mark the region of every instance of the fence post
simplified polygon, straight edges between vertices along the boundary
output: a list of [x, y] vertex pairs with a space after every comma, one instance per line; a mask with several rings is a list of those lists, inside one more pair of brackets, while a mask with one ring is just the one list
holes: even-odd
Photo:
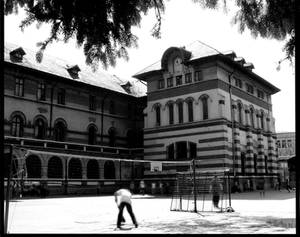
[[196, 182], [195, 167], [195, 159], [193, 159], [193, 177], [194, 181], [193, 184], [194, 200], [194, 212], [197, 212], [197, 199], [196, 194], [197, 196], [196, 191]]

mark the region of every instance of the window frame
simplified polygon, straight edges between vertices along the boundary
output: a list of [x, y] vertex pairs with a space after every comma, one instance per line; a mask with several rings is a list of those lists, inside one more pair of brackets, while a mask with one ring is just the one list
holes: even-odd
[[174, 85], [173, 81], [173, 77], [169, 77], [168, 79], [167, 77], [167, 88], [173, 87]]
[[197, 82], [204, 80], [203, 79], [203, 71], [201, 70], [198, 70], [194, 71], [194, 81]]
[[17, 96], [24, 97], [24, 79], [22, 78], [15, 78], [15, 88], [14, 95]]
[[46, 101], [46, 83], [44, 82], [39, 82], [38, 85], [37, 95], [37, 99], [40, 101]]
[[162, 89], [165, 88], [165, 80], [163, 79], [159, 79], [158, 82], [158, 89]]
[[91, 111], [95, 111], [96, 109], [96, 96], [94, 95], [89, 95], [89, 110]]
[[178, 75], [177, 77], [176, 75], [176, 86], [179, 86], [183, 84], [182, 79], [182, 75]]
[[186, 73], [185, 76], [185, 83], [190, 84], [188, 83], [192, 83], [192, 75], [189, 71], [189, 73]]
[[57, 104], [64, 105], [65, 105], [66, 90], [63, 88], [59, 88], [57, 94]]

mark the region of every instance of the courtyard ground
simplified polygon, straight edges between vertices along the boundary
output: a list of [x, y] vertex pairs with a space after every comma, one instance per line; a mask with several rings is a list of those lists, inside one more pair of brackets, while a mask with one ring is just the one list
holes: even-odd
[[[37, 199], [33, 199], [11, 200], [8, 224], [8, 233], [86, 233], [99, 234], [103, 233], [126, 234], [157, 234], [161, 233], [166, 234], [257, 234], [296, 234], [296, 202], [295, 191], [290, 193], [285, 190], [279, 191], [266, 191], [265, 197], [260, 197], [259, 192], [249, 192], [232, 194], [232, 206], [235, 212], [229, 213], [203, 212], [198, 213], [170, 211], [171, 197], [144, 195], [133, 195], [133, 210], [139, 223], [139, 227], [128, 230], [115, 230], [118, 211], [113, 196], [81, 197], [56, 197]], [[126, 226], [133, 226], [130, 217], [125, 209], [124, 214], [126, 221]]]

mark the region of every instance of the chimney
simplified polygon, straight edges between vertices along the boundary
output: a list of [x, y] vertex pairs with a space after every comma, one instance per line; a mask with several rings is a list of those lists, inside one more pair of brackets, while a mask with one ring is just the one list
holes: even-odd
[[24, 55], [26, 54], [22, 47], [20, 47], [10, 52], [10, 59], [15, 62], [22, 62], [23, 58]]
[[232, 60], [234, 60], [236, 57], [236, 55], [234, 51], [227, 51], [222, 54], [228, 57]]

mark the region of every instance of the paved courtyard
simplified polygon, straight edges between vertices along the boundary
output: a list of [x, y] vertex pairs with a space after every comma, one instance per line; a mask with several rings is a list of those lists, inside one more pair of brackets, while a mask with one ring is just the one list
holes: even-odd
[[[163, 233], [176, 234], [180, 233], [185, 234], [296, 234], [296, 225], [295, 221], [296, 213], [295, 192], [289, 193], [285, 190], [280, 191], [266, 191], [265, 197], [260, 197], [259, 192], [249, 192], [232, 194], [232, 206], [236, 212], [228, 213], [204, 212], [197, 213], [170, 211], [171, 197], [157, 197], [149, 195], [133, 195], [133, 210], [139, 223], [139, 228], [133, 228], [130, 230], [115, 231], [116, 222], [118, 210], [112, 196], [84, 197], [68, 197], [16, 200], [11, 202], [10, 207], [8, 233], [86, 233], [99, 234], [103, 233], [132, 234], [140, 233], [147, 234]], [[130, 217], [125, 209], [124, 214], [128, 228], [132, 226]]]

